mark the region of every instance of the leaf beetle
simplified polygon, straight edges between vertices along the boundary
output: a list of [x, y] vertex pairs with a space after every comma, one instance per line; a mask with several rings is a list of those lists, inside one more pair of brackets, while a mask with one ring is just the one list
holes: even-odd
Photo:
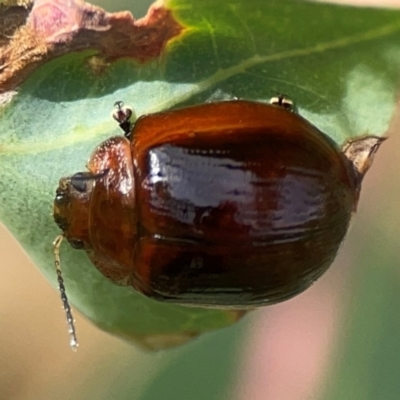
[[113, 137], [100, 144], [90, 157], [87, 171], [61, 178], [54, 202], [54, 219], [63, 233], [55, 241], [56, 265], [73, 347], [77, 344], [74, 325], [59, 267], [59, 246], [64, 236], [74, 248], [85, 250], [91, 261], [102, 274], [116, 284], [128, 286], [151, 298], [161, 301], [192, 306], [245, 309], [281, 302], [305, 290], [331, 265], [344, 238], [359, 199], [362, 180], [384, 138], [369, 135], [346, 143], [341, 147], [293, 110], [293, 104], [286, 96], [276, 96], [269, 104], [242, 100], [209, 103], [142, 116], [132, 124], [132, 110], [117, 101], [114, 115], [125, 135]]

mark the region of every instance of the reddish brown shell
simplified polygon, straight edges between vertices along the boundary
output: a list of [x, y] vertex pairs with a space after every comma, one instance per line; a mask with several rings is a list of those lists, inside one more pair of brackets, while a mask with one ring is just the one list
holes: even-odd
[[[245, 101], [232, 101], [207, 104], [142, 117], [135, 123], [130, 142], [123, 137], [109, 139], [96, 149], [89, 163], [91, 174], [99, 176], [79, 194], [68, 177], [62, 180], [55, 203], [55, 218], [72, 244], [79, 241], [102, 273], [116, 283], [131, 285], [146, 295], [163, 301], [206, 306], [243, 308], [282, 301], [304, 290], [314, 282], [331, 264], [344, 237], [358, 200], [359, 182], [354, 168], [333, 141], [300, 116], [281, 107]], [[80, 196], [86, 200], [79, 203], [74, 199]]]

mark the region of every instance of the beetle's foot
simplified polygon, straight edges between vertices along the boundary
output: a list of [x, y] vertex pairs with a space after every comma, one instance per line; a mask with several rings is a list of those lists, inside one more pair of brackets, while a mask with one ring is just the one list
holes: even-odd
[[124, 105], [123, 101], [117, 101], [114, 105], [115, 109], [112, 114], [113, 118], [119, 123], [119, 127], [123, 130], [125, 136], [129, 139], [133, 126], [133, 122], [136, 118], [136, 117], [133, 111], [130, 107]]
[[295, 106], [292, 100], [285, 95], [284, 94], [280, 94], [276, 96], [271, 98], [270, 100], [270, 104], [282, 107], [288, 110], [288, 111], [292, 111], [295, 112]]

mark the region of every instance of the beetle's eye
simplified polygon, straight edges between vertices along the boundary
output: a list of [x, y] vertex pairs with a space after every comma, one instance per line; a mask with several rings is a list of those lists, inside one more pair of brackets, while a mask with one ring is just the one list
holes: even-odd
[[86, 191], [87, 189], [87, 181], [92, 179], [92, 174], [85, 172], [78, 172], [71, 177], [71, 185], [78, 191], [82, 193]]
[[73, 187], [78, 191], [82, 193], [86, 192], [87, 190], [87, 182], [100, 179], [107, 175], [110, 170], [106, 169], [101, 172], [97, 174], [93, 174], [89, 172], [79, 172], [75, 174], [70, 178], [70, 182]]

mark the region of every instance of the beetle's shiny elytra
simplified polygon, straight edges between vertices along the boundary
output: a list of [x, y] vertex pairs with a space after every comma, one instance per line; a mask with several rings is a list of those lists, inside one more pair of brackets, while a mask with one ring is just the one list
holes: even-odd
[[[349, 142], [343, 151], [328, 137], [299, 115], [287, 109], [290, 103], [279, 96], [273, 105], [239, 100], [206, 104], [144, 116], [137, 120], [132, 130], [127, 129], [121, 106], [117, 110], [122, 116], [127, 138], [120, 136], [108, 139], [96, 148], [88, 163], [89, 172], [61, 179], [54, 204], [54, 219], [70, 243], [85, 250], [95, 266], [108, 278], [118, 284], [131, 286], [147, 296], [163, 301], [187, 305], [245, 308], [270, 304], [288, 299], [309, 287], [331, 264], [346, 233], [351, 217], [357, 206], [362, 178], [382, 138], [371, 137], [358, 140], [356, 146]], [[362, 150], [352, 151], [358, 145]]]

